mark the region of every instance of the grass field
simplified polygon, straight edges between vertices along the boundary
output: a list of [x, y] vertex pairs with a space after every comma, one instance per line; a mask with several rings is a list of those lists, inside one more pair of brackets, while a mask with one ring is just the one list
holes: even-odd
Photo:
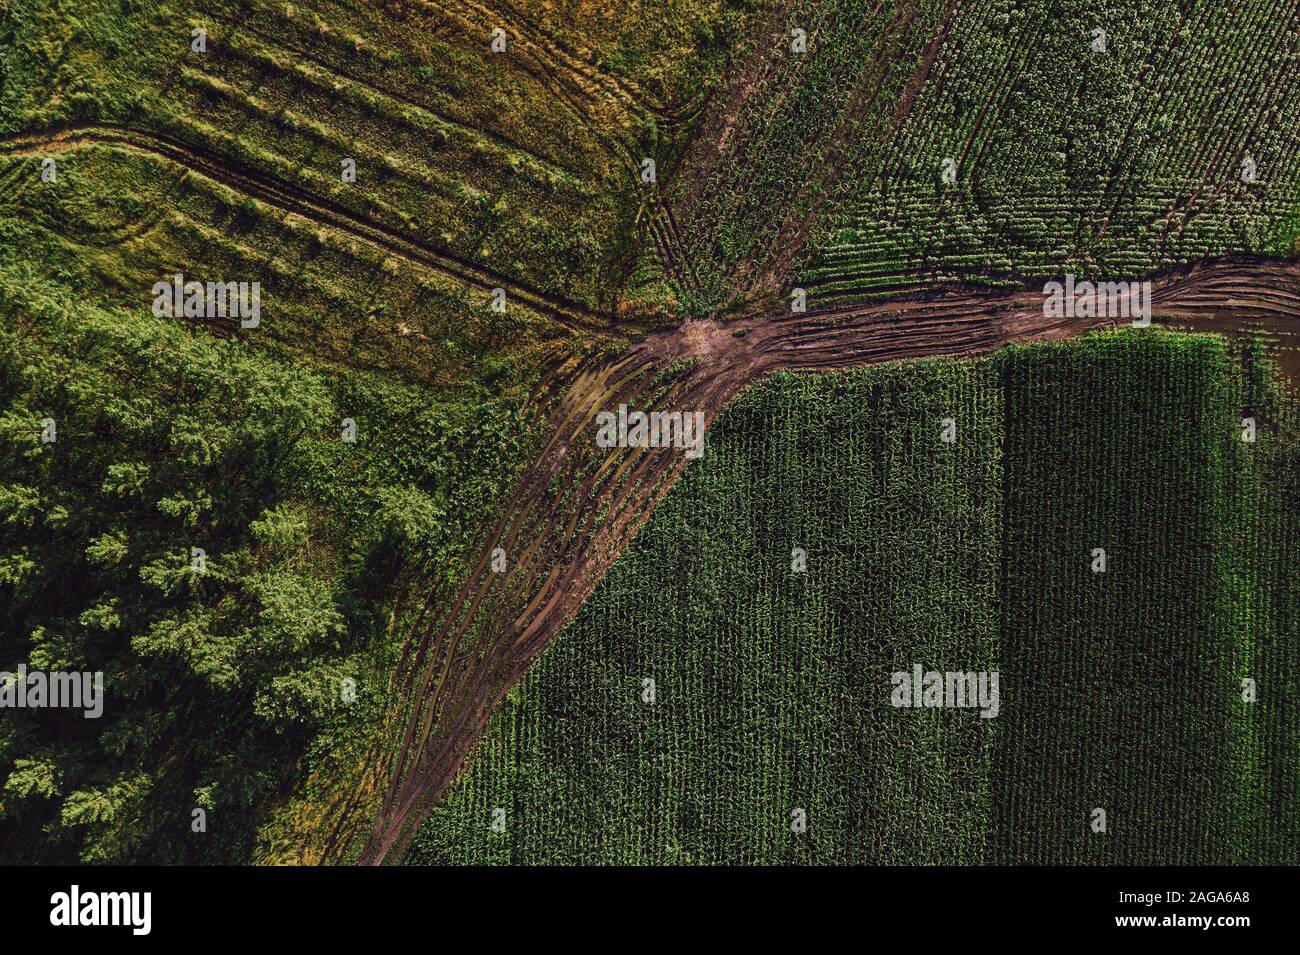
[[[1256, 367], [1251, 380], [1220, 338], [1130, 333], [1007, 350], [990, 360], [897, 365], [834, 376], [781, 376], [745, 394], [726, 411], [707, 446], [573, 624], [511, 694], [455, 789], [422, 829], [409, 855], [412, 862], [653, 863], [1297, 862], [1294, 586], [1283, 581], [1295, 538], [1295, 408]], [[999, 670], [1000, 715], [891, 707], [890, 674], [918, 663], [930, 670]], [[1244, 402], [1265, 422], [1254, 445], [1239, 440]], [[956, 420], [956, 444], [938, 440], [943, 417]], [[1241, 679], [1257, 680], [1258, 702], [1242, 702]], [[791, 571], [792, 547], [807, 551], [807, 572]], [[1106, 809], [1106, 833], [1090, 831], [1093, 809]], [[1093, 547], [1106, 548], [1106, 572], [1092, 572]], [[794, 809], [805, 810], [806, 832], [790, 831]], [[655, 702], [643, 702], [644, 679], [655, 680]]]
[[[563, 12], [544, 4], [352, 3], [323, 0], [303, 5], [250, 0], [232, 3], [19, 2], [0, 39], [6, 50], [0, 132], [27, 132], [70, 122], [115, 124], [173, 139], [292, 184], [433, 248], [453, 269], [473, 266], [526, 285], [542, 295], [610, 315], [640, 238], [634, 224], [644, 192], [640, 162], [650, 157], [670, 168], [699, 103], [719, 80], [730, 37], [750, 5], [710, 0], [673, 0], [651, 17], [634, 15], [636, 3], [567, 5]], [[341, 178], [344, 159], [355, 161], [355, 182]], [[195, 29], [205, 30], [204, 50], [193, 49]], [[492, 48], [499, 29], [506, 49]]]

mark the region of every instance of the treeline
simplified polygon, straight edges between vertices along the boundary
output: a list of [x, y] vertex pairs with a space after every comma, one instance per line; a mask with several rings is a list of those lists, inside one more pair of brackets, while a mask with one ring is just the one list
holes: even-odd
[[74, 709], [8, 708], [0, 721], [0, 862], [230, 862], [248, 859], [266, 811], [289, 797], [313, 748], [326, 748], [376, 715], [390, 670], [407, 589], [455, 575], [469, 522], [493, 499], [525, 432], [515, 411], [490, 401], [439, 402], [388, 379], [344, 370], [327, 374], [283, 361], [236, 339], [223, 339], [136, 311], [106, 310], [70, 300], [59, 288], [13, 272], [0, 274], [0, 671], [103, 672], [104, 715], [90, 720]]

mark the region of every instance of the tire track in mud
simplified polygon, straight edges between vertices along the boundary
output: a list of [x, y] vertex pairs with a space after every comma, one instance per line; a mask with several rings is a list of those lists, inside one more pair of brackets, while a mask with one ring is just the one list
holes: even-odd
[[[398, 857], [424, 817], [452, 782], [500, 700], [576, 613], [684, 468], [687, 460], [681, 450], [644, 448], [598, 449], [594, 441], [596, 413], [622, 404], [644, 411], [702, 411], [707, 428], [732, 398], [767, 374], [779, 371], [832, 372], [901, 359], [980, 356], [1013, 342], [1061, 339], [1123, 323], [1097, 318], [1046, 318], [1040, 290], [993, 293], [961, 286], [840, 311], [731, 321], [699, 320], [648, 336], [616, 359], [596, 359], [556, 372], [553, 403], [543, 413], [551, 434], [542, 451], [511, 492], [465, 583], [456, 594], [431, 594], [395, 674], [394, 688], [401, 703], [382, 738], [402, 740], [392, 757], [376, 757], [388, 777], [381, 803], [349, 807], [358, 817], [335, 821], [336, 839], [325, 858], [342, 861], [356, 848], [347, 837], [367, 813], [371, 825], [359, 861], [375, 865]], [[1173, 325], [1219, 331], [1234, 327], [1300, 336], [1300, 260], [1234, 259], [1182, 268], [1153, 280], [1152, 310]], [[499, 546], [507, 553], [507, 571], [491, 572], [492, 551]]]
[[[24, 205], [23, 210], [29, 224], [33, 224], [69, 243], [82, 248], [109, 249], [142, 237], [157, 229], [169, 214], [168, 201], [185, 180], [188, 173], [183, 167], [166, 177], [165, 183], [144, 214], [136, 218], [116, 224], [84, 223], [84, 231], [74, 235], [62, 230], [58, 215], [53, 213], [47, 205], [33, 203]], [[31, 188], [29, 177], [23, 177], [20, 164], [12, 164], [8, 173], [0, 177], [0, 195], [27, 197]]]
[[109, 123], [75, 122], [45, 130], [0, 137], [0, 156], [44, 155], [93, 144], [107, 145], [159, 157], [274, 207], [356, 238], [416, 265], [491, 293], [494, 288], [504, 288], [510, 297], [570, 329], [589, 336], [613, 334], [614, 315], [597, 313], [579, 304], [518, 283], [480, 265], [439, 250], [324, 197], [241, 162], [213, 154], [200, 147], [160, 133]]

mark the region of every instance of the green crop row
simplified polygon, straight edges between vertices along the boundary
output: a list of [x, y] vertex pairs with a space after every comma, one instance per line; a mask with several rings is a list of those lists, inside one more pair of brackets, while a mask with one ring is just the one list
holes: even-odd
[[1294, 4], [1257, 0], [1230, 9], [1214, 2], [1025, 3], [987, 0], [961, 6], [898, 134], [883, 144], [869, 141], [855, 150], [837, 189], [834, 212], [812, 236], [798, 281], [824, 306], [844, 305], [918, 279], [995, 281], [1073, 271], [1128, 276], [1227, 252], [1289, 253], [1295, 245], [1296, 188], [1300, 165], [1294, 145], [1300, 133], [1300, 102], [1293, 74], [1300, 13]]

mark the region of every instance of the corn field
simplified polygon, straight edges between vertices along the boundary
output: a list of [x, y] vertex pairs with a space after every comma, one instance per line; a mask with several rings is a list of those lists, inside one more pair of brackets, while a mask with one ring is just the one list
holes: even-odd
[[[490, 863], [1126, 863], [1297, 862], [1296, 663], [1296, 419], [1259, 357], [1209, 335], [1105, 333], [1075, 343], [1013, 347], [985, 361], [951, 360], [889, 365], [841, 375], [779, 375], [736, 400], [710, 435], [705, 456], [692, 465], [577, 619], [510, 695], [455, 789], [420, 831], [410, 861]], [[891, 707], [890, 674], [919, 664], [932, 671], [1000, 671], [1001, 713]], [[1243, 409], [1260, 421], [1255, 443], [1240, 440]], [[1243, 679], [1255, 680], [1257, 701], [1243, 701]], [[1094, 572], [1094, 547], [1105, 549], [1105, 570]], [[953, 443], [942, 441], [944, 418], [956, 426]], [[1105, 831], [1093, 831], [1095, 809], [1105, 810]]]

